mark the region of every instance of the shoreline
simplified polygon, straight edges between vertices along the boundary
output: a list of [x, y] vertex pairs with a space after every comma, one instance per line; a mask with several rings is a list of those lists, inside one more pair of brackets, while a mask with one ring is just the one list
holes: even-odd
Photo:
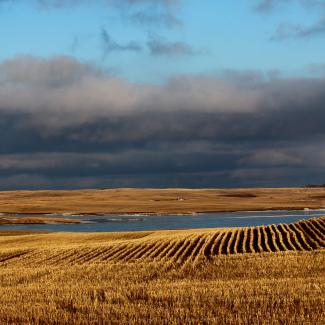
[[58, 218], [34, 217], [36, 218], [28, 217], [18, 217], [4, 216], [0, 216], [0, 226], [3, 225], [39, 225], [46, 224], [44, 225], [59, 224], [79, 224], [83, 223], [82, 221], [77, 219]]
[[[98, 213], [94, 212], [85, 213], [83, 212], [55, 212], [51, 213], [35, 212], [0, 212], [0, 225], [1, 223], [1, 218], [24, 218], [23, 216], [41, 217], [45, 219], [53, 219], [60, 220], [60, 219], [73, 221], [70, 223], [74, 223], [74, 221], [78, 221], [82, 224], [81, 220], [75, 219], [64, 219], [67, 217], [101, 217], [110, 215], [124, 217], [137, 217], [135, 216], [143, 217], [147, 216], [151, 217], [158, 216], [199, 216], [203, 214], [211, 214], [234, 213], [240, 212], [245, 213], [270, 212], [292, 211], [307, 212], [320, 211], [324, 211], [325, 215], [325, 207], [315, 208], [291, 208], [285, 207], [283, 208], [247, 210], [233, 210], [229, 209], [214, 211], [206, 211], [184, 212], [181, 213], [177, 212], [173, 213], [173, 212], [168, 213], [166, 212], [124, 212], [110, 211]], [[57, 218], [51, 218], [51, 215], [59, 217]]]

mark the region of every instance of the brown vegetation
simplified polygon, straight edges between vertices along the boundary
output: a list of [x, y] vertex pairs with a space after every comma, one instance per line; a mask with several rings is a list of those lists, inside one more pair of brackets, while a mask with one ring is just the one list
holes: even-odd
[[5, 216], [1, 216], [0, 219], [0, 225], [4, 225], [5, 224], [9, 225], [16, 224], [54, 224], [52, 223], [59, 224], [74, 224], [81, 223], [81, 221], [77, 219], [60, 218], [40, 217], [21, 217]]
[[325, 208], [325, 188], [283, 188], [281, 189], [203, 189], [199, 190], [185, 189], [119, 189], [97, 190], [53, 191], [24, 191], [0, 192], [0, 212], [7, 213], [61, 213], [65, 212], [88, 213], [161, 213], [182, 213], [236, 211], [279, 209]]
[[325, 314], [325, 268], [324, 264], [325, 232], [325, 218], [318, 218], [288, 225], [247, 228], [164, 231], [153, 232], [62, 234], [57, 233], [14, 236], [0, 236], [0, 324], [201, 324], [322, 324]]

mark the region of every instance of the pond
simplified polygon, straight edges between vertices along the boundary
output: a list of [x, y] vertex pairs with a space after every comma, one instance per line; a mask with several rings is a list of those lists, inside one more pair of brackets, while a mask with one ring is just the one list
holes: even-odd
[[[158, 215], [156, 216], [140, 214], [126, 215], [107, 214], [99, 215], [88, 215], [52, 214], [47, 216], [58, 218], [78, 219], [84, 222], [79, 224], [38, 224], [10, 225], [0, 225], [0, 230], [16, 230], [39, 231], [68, 232], [115, 232], [136, 231], [159, 230], [184, 229], [204, 228], [233, 227], [253, 226], [295, 222], [303, 219], [307, 219], [325, 215], [325, 210], [282, 211], [265, 211], [221, 213], [202, 213], [191, 215]], [[25, 217], [29, 215], [14, 215], [17, 217]]]

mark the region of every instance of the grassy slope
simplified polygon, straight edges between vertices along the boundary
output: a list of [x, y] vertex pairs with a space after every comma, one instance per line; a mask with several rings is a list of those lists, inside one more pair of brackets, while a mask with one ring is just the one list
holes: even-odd
[[120, 189], [98, 190], [54, 191], [28, 191], [0, 192], [0, 212], [48, 213], [61, 212], [98, 213], [104, 212], [109, 213], [144, 212], [159, 213], [185, 213], [211, 211], [233, 211], [279, 209], [288, 209], [319, 208], [325, 207], [325, 188], [283, 188], [281, 189], [212, 189], [208, 190], [172, 189]]
[[325, 285], [325, 218], [319, 218], [289, 226], [223, 229], [100, 234], [42, 234], [15, 236], [0, 236], [0, 323], [91, 324], [111, 323], [116, 324], [197, 324], [204, 321], [208, 324], [323, 324], [325, 301], [324, 295]]

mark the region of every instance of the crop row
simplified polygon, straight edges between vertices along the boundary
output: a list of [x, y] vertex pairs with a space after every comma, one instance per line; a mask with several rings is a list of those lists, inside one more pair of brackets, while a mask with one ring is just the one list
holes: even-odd
[[0, 254], [0, 264], [17, 263], [29, 266], [45, 264], [54, 266], [59, 265], [69, 265], [90, 263], [119, 262], [145, 262], [152, 261], [171, 262], [181, 264], [192, 263], [201, 258], [211, 259], [216, 256], [249, 253], [259, 253], [289, 251], [310, 251], [325, 248], [325, 218], [318, 218], [291, 224], [287, 224], [229, 229], [185, 234], [185, 236], [173, 236], [166, 233], [166, 236], [142, 238], [138, 240], [115, 243], [110, 242], [94, 245], [59, 248], [55, 250], [43, 249], [12, 251]]

